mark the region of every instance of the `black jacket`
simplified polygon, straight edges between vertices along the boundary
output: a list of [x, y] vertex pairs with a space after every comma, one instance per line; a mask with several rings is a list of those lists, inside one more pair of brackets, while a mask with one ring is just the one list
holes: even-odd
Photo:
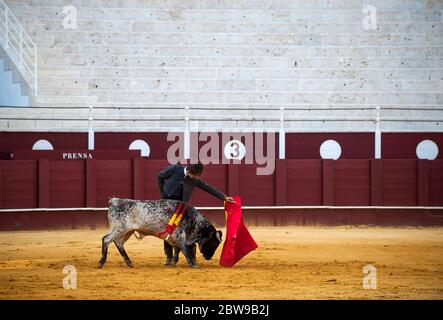
[[191, 196], [192, 191], [195, 186], [207, 192], [221, 200], [225, 200], [225, 195], [214, 187], [198, 179], [193, 179], [189, 177], [184, 175], [184, 167], [176, 164], [168, 167], [162, 171], [157, 175], [157, 181], [162, 197], [162, 198], [182, 200], [185, 202], [187, 202]]

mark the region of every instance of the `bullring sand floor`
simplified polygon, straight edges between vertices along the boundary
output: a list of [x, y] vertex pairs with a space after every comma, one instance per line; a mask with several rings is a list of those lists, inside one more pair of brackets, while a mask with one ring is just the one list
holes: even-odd
[[[103, 269], [96, 268], [101, 250], [101, 237], [108, 230], [67, 230], [0, 232], [0, 299], [189, 299], [424, 299], [443, 299], [443, 228], [314, 227], [251, 227], [250, 231], [260, 247], [231, 268], [224, 268], [218, 265], [221, 247], [217, 250], [213, 260], [207, 261], [198, 253], [199, 269], [190, 269], [181, 254], [178, 267], [165, 267], [162, 240], [147, 236], [140, 242], [133, 237], [126, 243], [126, 249], [134, 264], [134, 269], [127, 268], [114, 245], [110, 246], [108, 261]], [[368, 264], [374, 265], [377, 270], [377, 289], [363, 289], [362, 282], [364, 275], [361, 269]], [[63, 289], [62, 282], [65, 275], [62, 270], [65, 265], [75, 265], [77, 272], [77, 289]]]

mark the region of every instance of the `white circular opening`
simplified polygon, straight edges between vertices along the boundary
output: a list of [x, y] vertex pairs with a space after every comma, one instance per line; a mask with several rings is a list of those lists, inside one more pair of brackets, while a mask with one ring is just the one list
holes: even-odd
[[231, 159], [240, 160], [244, 158], [246, 153], [246, 149], [244, 145], [241, 141], [237, 140], [232, 140], [227, 143], [226, 144], [224, 148], [224, 154], [226, 159]]
[[433, 160], [437, 158], [439, 150], [437, 144], [431, 140], [422, 140], [417, 146], [416, 150], [416, 154], [419, 159], [422, 159]]
[[334, 140], [326, 140], [321, 144], [320, 149], [320, 154], [323, 159], [331, 159], [336, 160], [340, 158], [341, 154], [341, 148], [339, 143]]
[[150, 148], [147, 142], [143, 140], [137, 139], [139, 140], [135, 140], [130, 144], [129, 149], [130, 150], [140, 150], [141, 152], [141, 156], [144, 157], [149, 157], [150, 153]]
[[37, 141], [33, 144], [32, 150], [54, 150], [53, 146], [52, 145], [49, 141], [43, 139], [41, 139]]

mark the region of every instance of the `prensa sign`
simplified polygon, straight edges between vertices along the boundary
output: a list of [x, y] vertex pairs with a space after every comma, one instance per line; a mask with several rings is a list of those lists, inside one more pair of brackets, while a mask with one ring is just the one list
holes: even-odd
[[90, 160], [95, 159], [102, 160], [106, 159], [121, 160], [141, 158], [141, 151], [139, 150], [116, 149], [96, 150], [86, 150], [82, 149], [76, 150], [67, 149], [57, 150], [25, 150], [14, 150], [11, 156], [12, 159], [17, 160], [32, 160], [39, 159], [62, 160]]
[[62, 153], [62, 158], [63, 160], [68, 159], [93, 159], [92, 153], [90, 152], [66, 152]]

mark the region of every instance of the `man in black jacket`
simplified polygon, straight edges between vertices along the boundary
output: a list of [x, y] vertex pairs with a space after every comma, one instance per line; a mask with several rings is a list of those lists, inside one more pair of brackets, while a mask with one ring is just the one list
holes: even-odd
[[[200, 162], [196, 164], [191, 164], [185, 167], [178, 165], [173, 165], [166, 168], [157, 175], [157, 182], [163, 199], [170, 199], [179, 200], [184, 202], [188, 202], [191, 196], [193, 189], [195, 186], [209, 193], [219, 199], [224, 201], [233, 202], [233, 198], [226, 195], [214, 187], [199, 179], [202, 173], [204, 168]], [[166, 265], [171, 265], [173, 254], [173, 249], [171, 245], [164, 240], [164, 251], [167, 256]]]

